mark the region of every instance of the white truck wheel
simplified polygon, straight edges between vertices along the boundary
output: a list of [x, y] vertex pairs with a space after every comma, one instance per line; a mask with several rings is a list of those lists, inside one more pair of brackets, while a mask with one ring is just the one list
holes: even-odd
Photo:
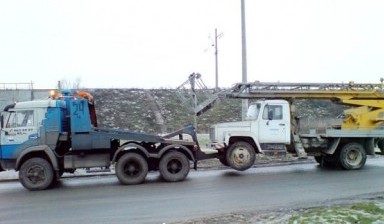
[[256, 156], [255, 149], [248, 143], [243, 141], [239, 141], [229, 146], [226, 153], [226, 159], [230, 167], [236, 170], [243, 171], [252, 167], [255, 161]]
[[358, 169], [362, 168], [365, 164], [367, 156], [365, 150], [360, 143], [348, 143], [341, 149], [339, 159], [341, 167], [346, 170]]

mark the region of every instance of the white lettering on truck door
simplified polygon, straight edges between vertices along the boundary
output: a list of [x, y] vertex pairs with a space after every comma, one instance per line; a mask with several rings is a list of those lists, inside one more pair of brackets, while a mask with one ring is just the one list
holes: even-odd
[[9, 116], [7, 121], [4, 122], [5, 124], [1, 133], [2, 155], [1, 155], [3, 159], [13, 159], [14, 152], [20, 149], [22, 145], [28, 142], [33, 141], [38, 139], [37, 128], [35, 122], [34, 110], [20, 110], [18, 111], [12, 111]]

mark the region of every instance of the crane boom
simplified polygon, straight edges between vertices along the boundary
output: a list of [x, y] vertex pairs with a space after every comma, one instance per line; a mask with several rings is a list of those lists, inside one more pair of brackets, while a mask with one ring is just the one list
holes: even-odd
[[344, 111], [345, 116], [340, 129], [349, 130], [367, 129], [370, 130], [381, 128], [384, 124], [384, 87], [383, 83], [377, 84], [361, 84], [352, 82], [346, 83], [301, 83], [257, 82], [251, 83], [238, 83], [225, 94], [227, 98], [265, 99], [284, 99], [290, 101], [297, 99], [328, 99], [338, 104], [344, 105], [357, 106], [357, 108], [348, 109]]
[[236, 83], [225, 95], [229, 98], [262, 99], [284, 99], [288, 100], [299, 99], [328, 99], [333, 101], [338, 104], [360, 106], [380, 107], [384, 107], [384, 86], [382, 83], [378, 84], [365, 84], [349, 82], [350, 83], [291, 83], [269, 82], [254, 82], [250, 83]]

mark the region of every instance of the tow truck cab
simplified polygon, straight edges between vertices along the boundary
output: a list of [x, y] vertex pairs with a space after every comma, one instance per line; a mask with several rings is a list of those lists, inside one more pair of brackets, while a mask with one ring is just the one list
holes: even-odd
[[25, 148], [31, 148], [42, 145], [56, 144], [60, 132], [62, 132], [62, 121], [64, 118], [61, 111], [65, 104], [58, 100], [49, 99], [47, 100], [32, 101], [26, 102], [21, 102], [7, 106], [1, 114], [0, 150], [1, 166], [2, 170], [12, 169], [16, 169], [16, 161], [22, 151], [23, 153]]

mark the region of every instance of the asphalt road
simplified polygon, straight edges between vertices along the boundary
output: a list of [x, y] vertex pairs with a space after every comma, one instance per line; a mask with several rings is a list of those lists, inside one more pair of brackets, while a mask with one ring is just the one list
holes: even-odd
[[192, 171], [186, 181], [178, 183], [168, 183], [161, 181], [156, 172], [150, 175], [145, 184], [133, 186], [123, 186], [119, 184], [115, 176], [68, 178], [62, 179], [57, 187], [50, 190], [35, 192], [26, 191], [18, 182], [6, 182], [0, 183], [0, 223], [83, 223], [166, 223], [204, 216], [244, 210], [270, 210], [291, 207], [304, 207], [321, 204], [344, 198], [353, 198], [365, 194], [384, 192], [384, 158], [369, 159], [364, 169], [356, 171], [330, 170], [321, 168], [315, 164], [300, 164], [285, 166], [255, 168], [242, 172], [230, 170]]

